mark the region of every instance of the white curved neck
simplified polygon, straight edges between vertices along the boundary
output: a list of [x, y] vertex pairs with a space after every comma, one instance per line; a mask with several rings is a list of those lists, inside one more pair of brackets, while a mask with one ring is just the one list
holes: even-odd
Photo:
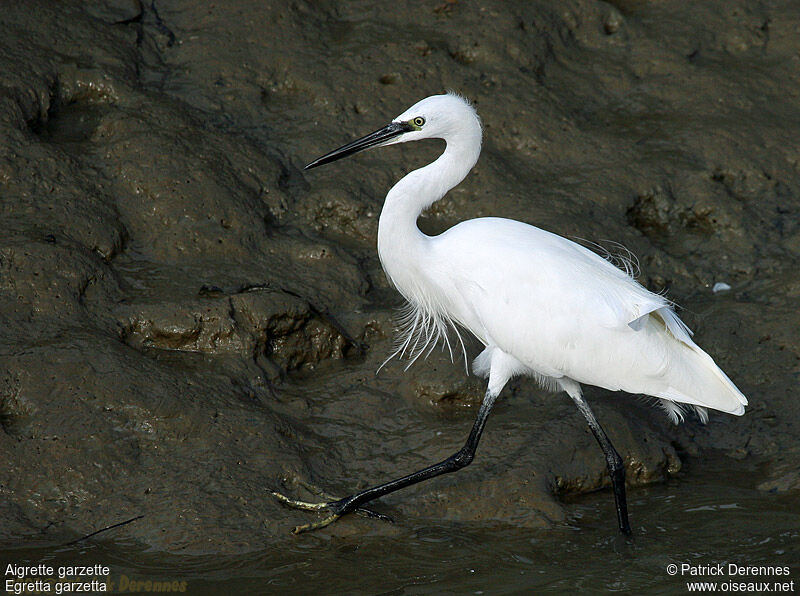
[[445, 139], [447, 144], [443, 153], [433, 162], [406, 175], [388, 193], [379, 219], [378, 236], [378, 253], [384, 269], [390, 280], [408, 300], [420, 293], [414, 291], [420, 280], [425, 278], [423, 264], [427, 242], [431, 239], [421, 232], [416, 223], [420, 214], [433, 203], [441, 198], [452, 188], [462, 181], [475, 164], [480, 154], [481, 140], [480, 124], [476, 121], [461, 131]]

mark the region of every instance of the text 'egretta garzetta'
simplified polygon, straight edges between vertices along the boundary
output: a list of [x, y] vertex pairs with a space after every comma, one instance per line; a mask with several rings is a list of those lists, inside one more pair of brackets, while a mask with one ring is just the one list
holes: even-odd
[[402, 321], [399, 354], [415, 358], [440, 341], [447, 341], [447, 329], [467, 329], [486, 346], [473, 362], [474, 373], [489, 379], [485, 396], [465, 445], [448, 459], [414, 473], [341, 499], [322, 503], [296, 501], [272, 492], [280, 501], [297, 508], [330, 512], [324, 520], [295, 528], [295, 533], [323, 527], [370, 501], [407, 486], [460, 469], [471, 462], [493, 404], [508, 380], [517, 375], [531, 376], [548, 389], [566, 391], [582, 413], [604, 453], [613, 486], [620, 531], [629, 534], [623, 462], [582, 395], [580, 383], [656, 397], [675, 423], [682, 419], [684, 407], [693, 408], [704, 422], [709, 408], [736, 415], [743, 415], [747, 399], [705, 352], [697, 346], [667, 299], [651, 292], [601, 256], [569, 240], [518, 221], [489, 217], [464, 221], [437, 236], [427, 236], [417, 228], [418, 215], [463, 180], [480, 156], [482, 129], [474, 107], [455, 93], [424, 98], [383, 128], [310, 162], [306, 169], [326, 164], [369, 148], [429, 138], [445, 139], [446, 148], [437, 160], [404, 176], [387, 194], [379, 222], [378, 251], [386, 275], [409, 303]]

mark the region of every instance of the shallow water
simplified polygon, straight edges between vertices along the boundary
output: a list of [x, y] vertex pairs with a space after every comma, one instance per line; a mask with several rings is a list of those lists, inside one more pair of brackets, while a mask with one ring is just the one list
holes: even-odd
[[[667, 483], [633, 490], [628, 494], [634, 537], [627, 539], [616, 533], [610, 491], [601, 491], [567, 501], [569, 521], [547, 530], [524, 530], [501, 524], [462, 523], [415, 525], [413, 519], [397, 520], [389, 537], [381, 531], [380, 522], [358, 520], [358, 524], [378, 524], [378, 531], [347, 537], [334, 537], [321, 533], [292, 536], [246, 555], [186, 557], [146, 551], [132, 544], [110, 540], [88, 541], [80, 546], [10, 550], [0, 556], [4, 563], [66, 565], [104, 564], [111, 568], [110, 580], [118, 582], [124, 574], [131, 581], [185, 581], [188, 594], [248, 593], [323, 594], [465, 594], [570, 593], [576, 590], [658, 594], [684, 593], [688, 581], [800, 581], [800, 509], [796, 496], [764, 493], [753, 488], [760, 471], [743, 462], [731, 464], [729, 458], [713, 457], [691, 464], [691, 474], [682, 474]], [[727, 575], [728, 565], [790, 567], [790, 576]], [[668, 564], [698, 566], [723, 564], [723, 576], [669, 575]]]

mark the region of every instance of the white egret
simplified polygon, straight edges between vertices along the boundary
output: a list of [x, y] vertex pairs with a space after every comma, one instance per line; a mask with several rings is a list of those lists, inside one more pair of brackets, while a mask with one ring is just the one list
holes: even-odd
[[297, 508], [328, 511], [326, 519], [294, 528], [296, 532], [317, 529], [383, 495], [442, 474], [455, 471], [471, 463], [492, 406], [506, 383], [516, 375], [531, 376], [548, 389], [565, 391], [577, 406], [604, 452], [613, 487], [620, 531], [629, 534], [623, 462], [582, 396], [581, 383], [655, 397], [676, 423], [683, 418], [683, 408], [694, 409], [704, 422], [707, 408], [741, 416], [748, 400], [714, 362], [690, 337], [691, 333], [666, 298], [644, 289], [632, 276], [586, 248], [557, 235], [517, 221], [491, 217], [463, 221], [438, 236], [425, 236], [417, 226], [418, 215], [463, 180], [479, 158], [482, 134], [481, 123], [472, 105], [453, 93], [424, 98], [378, 131], [341, 147], [308, 164], [307, 170], [373, 147], [432, 138], [444, 139], [447, 147], [435, 161], [406, 175], [387, 194], [378, 225], [378, 253], [387, 277], [409, 303], [401, 328], [400, 353], [416, 358], [432, 344], [445, 339], [448, 328], [469, 330], [486, 347], [472, 363], [475, 374], [488, 378], [488, 388], [465, 446], [444, 461], [403, 477], [341, 499], [320, 503], [297, 501], [273, 492], [280, 501]]

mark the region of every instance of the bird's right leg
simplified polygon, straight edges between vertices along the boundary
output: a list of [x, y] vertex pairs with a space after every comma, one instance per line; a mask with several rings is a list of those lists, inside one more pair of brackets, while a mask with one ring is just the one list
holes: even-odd
[[313, 503], [294, 500], [272, 490], [272, 495], [282, 503], [293, 508], [315, 511], [326, 510], [331, 513], [320, 521], [295, 527], [294, 534], [318, 529], [331, 524], [347, 513], [363, 509], [363, 504], [398, 490], [443, 474], [454, 472], [470, 464], [473, 460], [482, 433], [491, 410], [499, 391], [490, 383], [490, 389], [487, 390], [476, 419], [465, 445], [458, 451], [443, 461], [398, 479], [364, 490], [342, 499], [319, 503]]
[[582, 396], [579, 386], [575, 382], [574, 386], [564, 387], [586, 420], [605, 456], [614, 492], [619, 528], [621, 532], [627, 535], [632, 534], [628, 518], [625, 485], [625, 470], [623, 461], [597, 420], [589, 406]]

